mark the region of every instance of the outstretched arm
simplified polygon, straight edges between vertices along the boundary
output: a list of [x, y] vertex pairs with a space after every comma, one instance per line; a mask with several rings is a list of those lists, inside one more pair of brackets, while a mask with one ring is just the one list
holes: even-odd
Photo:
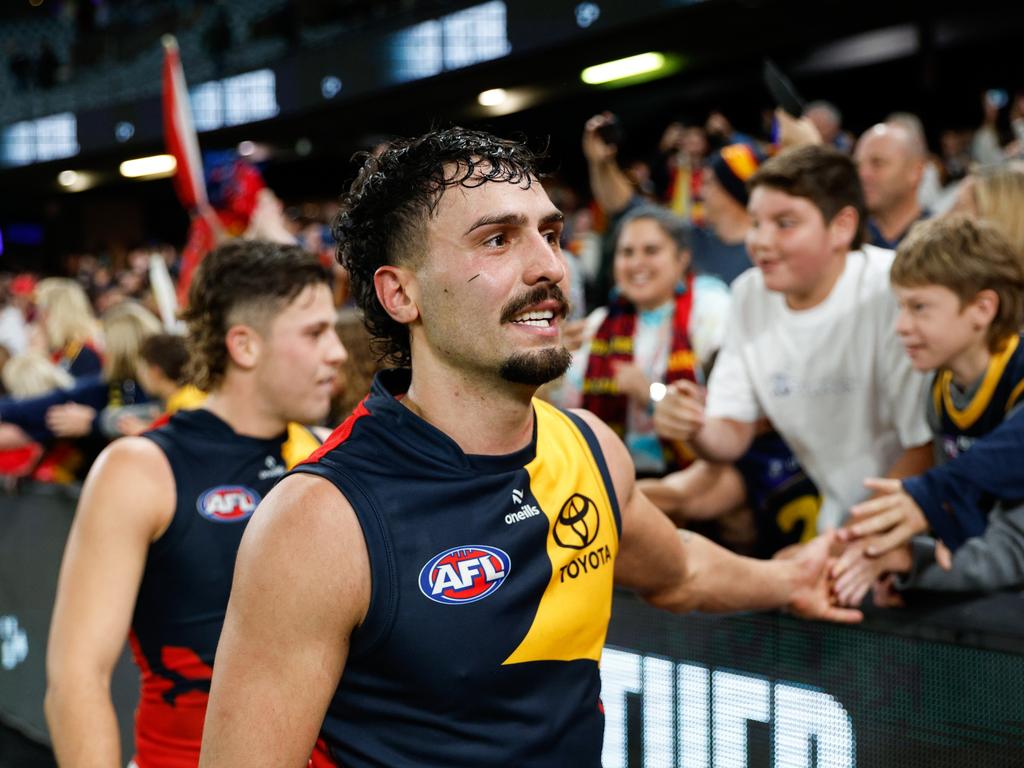
[[597, 436], [611, 473], [621, 511], [622, 529], [616, 564], [616, 582], [633, 589], [652, 605], [677, 612], [699, 611], [718, 612], [788, 608], [805, 617], [847, 622], [860, 621], [861, 612], [835, 607], [830, 599], [826, 565], [833, 535], [820, 536], [793, 559], [765, 561], [739, 556], [692, 532], [679, 530], [636, 488], [633, 465], [626, 448], [610, 429], [590, 413], [580, 411]]
[[45, 711], [57, 759], [64, 768], [113, 768], [122, 765], [117, 719], [110, 695], [110, 676], [125, 643], [149, 546], [169, 524], [175, 505], [174, 479], [160, 448], [146, 438], [128, 438], [115, 442], [103, 452], [89, 473], [79, 502], [62, 563], [47, 653], [47, 687]]
[[369, 561], [362, 532], [351, 506], [331, 483], [314, 475], [298, 474], [285, 478], [263, 501], [246, 530], [238, 554], [230, 601], [216, 656], [200, 761], [201, 768], [255, 768], [304, 767], [311, 753], [329, 703], [344, 669], [351, 632], [362, 620], [368, 607], [370, 586]]

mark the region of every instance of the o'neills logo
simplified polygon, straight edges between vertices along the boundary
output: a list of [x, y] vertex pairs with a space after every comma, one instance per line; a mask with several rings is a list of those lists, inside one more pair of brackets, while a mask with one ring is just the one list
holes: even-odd
[[476, 602], [490, 595], [500, 587], [510, 571], [510, 557], [503, 551], [494, 547], [478, 545], [469, 545], [452, 548], [438, 554], [424, 565], [419, 576], [419, 586], [423, 595], [436, 602], [446, 604], [460, 604]]
[[600, 517], [596, 504], [589, 498], [576, 492], [561, 507], [553, 529], [553, 536], [559, 547], [582, 550], [594, 542], [598, 534], [600, 523]]

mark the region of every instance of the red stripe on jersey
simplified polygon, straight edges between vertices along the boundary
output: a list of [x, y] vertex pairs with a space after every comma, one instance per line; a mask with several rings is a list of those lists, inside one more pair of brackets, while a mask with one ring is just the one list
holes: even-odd
[[324, 739], [320, 738], [316, 743], [314, 749], [308, 762], [308, 768], [340, 768], [338, 764], [330, 757], [327, 745]]
[[300, 464], [316, 463], [327, 453], [348, 439], [357, 421], [361, 418], [371, 415], [365, 405], [370, 396], [366, 396], [358, 405], [347, 419], [331, 433], [327, 440], [304, 461]]

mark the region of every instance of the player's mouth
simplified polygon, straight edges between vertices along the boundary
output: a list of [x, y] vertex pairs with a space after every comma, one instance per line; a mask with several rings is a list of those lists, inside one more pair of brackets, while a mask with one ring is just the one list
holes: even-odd
[[528, 294], [511, 301], [502, 312], [501, 321], [525, 329], [540, 331], [557, 332], [558, 321], [568, 314], [568, 303], [557, 285], [539, 287]]
[[[557, 307], [551, 308], [547, 308], [540, 306], [535, 306], [517, 315], [509, 321], [513, 324], [545, 328], [554, 326], [560, 316]], [[545, 302], [545, 304], [552, 304], [556, 302]]]

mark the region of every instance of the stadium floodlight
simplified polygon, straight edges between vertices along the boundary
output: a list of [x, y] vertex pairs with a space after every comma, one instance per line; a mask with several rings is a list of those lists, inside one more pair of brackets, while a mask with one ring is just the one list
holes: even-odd
[[477, 96], [478, 103], [482, 106], [498, 106], [506, 101], [508, 94], [506, 90], [501, 88], [496, 88], [483, 91]]
[[119, 167], [120, 174], [127, 178], [149, 178], [170, 176], [174, 173], [177, 167], [174, 155], [162, 154], [127, 160], [121, 163]]
[[605, 84], [617, 81], [644, 76], [656, 76], [661, 73], [667, 68], [668, 60], [664, 54], [656, 52], [648, 52], [587, 67], [581, 73], [581, 80], [585, 83], [591, 85]]

